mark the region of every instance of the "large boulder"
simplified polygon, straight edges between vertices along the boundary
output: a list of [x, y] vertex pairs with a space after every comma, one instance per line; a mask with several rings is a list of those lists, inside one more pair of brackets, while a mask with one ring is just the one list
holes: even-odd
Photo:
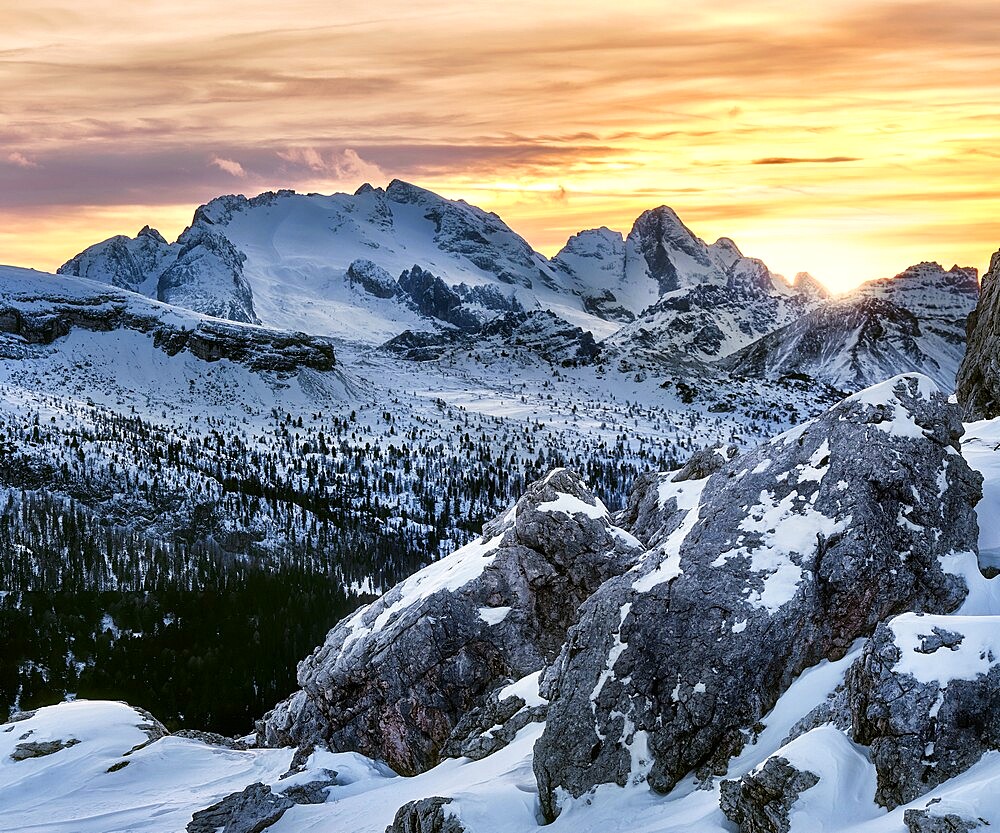
[[273, 710], [258, 725], [259, 742], [269, 745], [322, 743], [341, 751], [355, 751], [384, 760], [399, 773], [414, 774], [437, 764], [443, 746], [465, 714], [485, 704], [492, 691], [536, 672], [556, 657], [580, 606], [605, 580], [632, 567], [642, 550], [637, 540], [611, 524], [607, 510], [574, 473], [558, 469], [531, 487], [512, 509], [485, 526], [482, 538], [421, 571], [332, 629], [324, 644], [299, 666], [297, 677], [302, 690]]
[[387, 827], [385, 833], [466, 833], [466, 829], [457, 818], [449, 814], [448, 805], [452, 803], [452, 798], [430, 797], [409, 802], [398, 810], [391, 825]]
[[721, 784], [720, 806], [726, 816], [739, 826], [740, 833], [789, 833], [791, 808], [802, 793], [819, 783], [819, 776], [812, 772], [799, 770], [783, 757], [776, 756], [769, 759], [758, 769], [737, 781], [726, 781]]
[[958, 372], [956, 393], [969, 419], [990, 419], [1000, 416], [1000, 250], [993, 255], [989, 270], [983, 275], [978, 305], [968, 320], [966, 353]]
[[889, 809], [907, 803], [969, 768], [988, 750], [1000, 750], [1000, 616], [939, 616], [904, 614], [878, 627], [859, 661], [851, 669], [846, 680], [855, 740], [869, 746], [878, 777], [876, 801]]
[[908, 610], [947, 612], [958, 606], [968, 592], [962, 579], [944, 570], [949, 555], [975, 550], [978, 530], [974, 511], [982, 482], [959, 455], [960, 414], [925, 376], [900, 376], [846, 399], [814, 420], [726, 463], [684, 499], [694, 504], [632, 571], [605, 583], [586, 604], [557, 661], [544, 677], [541, 694], [551, 700], [545, 731], [535, 749], [534, 763], [544, 815], [557, 816], [562, 796], [578, 797], [601, 783], [645, 783], [666, 793], [689, 771], [720, 775], [749, 732], [802, 670], [824, 659], [839, 659], [858, 637], [871, 634], [882, 619]]

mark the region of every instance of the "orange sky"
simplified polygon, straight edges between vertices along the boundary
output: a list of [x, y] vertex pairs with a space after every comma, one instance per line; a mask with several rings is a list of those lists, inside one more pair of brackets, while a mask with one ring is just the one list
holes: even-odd
[[995, 0], [823, 2], [717, 0], [687, 11], [681, 3], [578, 1], [574, 3], [374, 0], [365, 4], [307, 0], [241, 0], [147, 2], [38, 0], [26, 12], [0, 0], [0, 262], [53, 269], [89, 243], [151, 223], [172, 239], [189, 221], [195, 206], [222, 192], [252, 193], [279, 187], [330, 192], [400, 177], [497, 212], [536, 247], [551, 255], [574, 231], [603, 224], [626, 231], [641, 209], [668, 203], [706, 240], [725, 234], [780, 273], [808, 270], [837, 289], [893, 273], [920, 259], [984, 267], [1000, 241], [1000, 6]]

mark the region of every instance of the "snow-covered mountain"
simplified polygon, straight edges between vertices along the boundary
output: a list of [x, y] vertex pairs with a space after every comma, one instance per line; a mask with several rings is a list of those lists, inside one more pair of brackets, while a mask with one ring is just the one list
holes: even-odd
[[394, 179], [385, 190], [365, 185], [353, 195], [302, 195], [289, 191], [269, 192], [250, 199], [225, 195], [197, 209], [192, 225], [172, 245], [146, 227], [133, 239], [118, 236], [88, 248], [58, 271], [96, 279], [209, 314], [377, 344], [407, 331], [470, 330], [509, 312], [549, 311], [603, 339], [662, 299], [663, 306], [644, 318], [640, 339], [651, 329], [673, 331], [662, 345], [713, 358], [779, 326], [809, 306], [821, 291], [817, 284], [800, 281], [793, 289], [758, 262], [743, 257], [733, 242], [723, 238], [710, 245], [698, 239], [667, 206], [642, 213], [626, 238], [605, 228], [575, 234], [551, 261], [533, 249], [495, 215]]
[[975, 307], [979, 292], [976, 269], [955, 267], [947, 271], [937, 263], [918, 263], [893, 278], [867, 282], [846, 297], [832, 299], [737, 352], [722, 363], [723, 368], [746, 378], [777, 378], [792, 373], [804, 374], [845, 390], [857, 390], [899, 372], [920, 372], [929, 376], [944, 389], [951, 389], [965, 350], [966, 320]]
[[[355, 194], [303, 195], [289, 191], [267, 192], [256, 197], [224, 196], [198, 208], [191, 226], [172, 245], [147, 227], [134, 238], [116, 237], [90, 247], [60, 268], [61, 273], [91, 278], [213, 316], [324, 335], [372, 345], [399, 339], [417, 349], [403, 352], [410, 358], [441, 357], [439, 346], [460, 341], [490, 325], [492, 334], [513, 332], [510, 316], [547, 312], [593, 335], [607, 356], [658, 372], [723, 360], [734, 373], [779, 378], [790, 373], [806, 374], [825, 384], [854, 389], [904, 371], [921, 371], [948, 387], [964, 348], [963, 323], [976, 298], [975, 271], [920, 263], [892, 279], [868, 282], [847, 298], [832, 299], [816, 280], [801, 272], [791, 284], [756, 259], [745, 257], [728, 237], [707, 244], [688, 229], [673, 210], [664, 206], [642, 213], [626, 237], [604, 227], [575, 234], [551, 261], [538, 253], [496, 216], [461, 201], [453, 201], [396, 179], [385, 189], [364, 185]], [[517, 349], [516, 336], [501, 349]]]
[[[251, 199], [240, 196], [222, 196], [197, 209], [191, 226], [171, 245], [146, 228], [134, 239], [116, 238], [91, 246], [58, 271], [99, 279], [203, 312], [370, 343], [382, 342], [408, 329], [431, 329], [430, 321], [454, 324], [426, 302], [426, 286], [392, 287], [403, 273], [429, 275], [438, 281], [439, 308], [460, 309], [466, 318], [482, 321], [512, 309], [550, 309], [573, 321], [586, 323], [601, 333], [602, 319], [585, 310], [582, 298], [567, 287], [549, 263], [496, 216], [461, 201], [452, 201], [396, 179], [386, 189], [363, 186], [355, 194], [305, 195], [289, 191], [267, 192]], [[226, 316], [226, 303], [234, 315]]]

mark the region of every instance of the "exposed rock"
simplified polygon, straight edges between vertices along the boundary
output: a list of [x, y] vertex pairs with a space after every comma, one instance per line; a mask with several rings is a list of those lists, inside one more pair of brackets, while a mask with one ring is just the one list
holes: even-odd
[[432, 797], [411, 801], [399, 808], [391, 825], [386, 828], [386, 833], [466, 833], [466, 828], [444, 808], [453, 802], [451, 798]]
[[956, 393], [968, 419], [990, 419], [1000, 416], [1000, 250], [992, 256], [990, 267], [983, 277], [978, 305], [969, 317], [967, 333], [967, 350], [958, 373]]
[[942, 568], [952, 553], [975, 551], [978, 530], [973, 508], [980, 496], [981, 479], [956, 452], [962, 431], [958, 410], [924, 376], [899, 377], [841, 402], [817, 419], [729, 462], [705, 481], [688, 481], [699, 490], [682, 496], [696, 506], [631, 572], [606, 582], [587, 603], [560, 656], [544, 677], [541, 694], [551, 700], [544, 734], [535, 747], [534, 763], [543, 810], [550, 819], [558, 813], [556, 790], [578, 797], [597, 784], [646, 781], [655, 791], [666, 792], [692, 769], [721, 773], [753, 727], [802, 670], [822, 660], [840, 658], [856, 638], [871, 633], [883, 618], [905, 610], [951, 611], [966, 597], [965, 581]]
[[194, 316], [187, 320], [170, 314], [162, 307], [135, 296], [90, 282], [45, 280], [39, 277], [29, 284], [0, 290], [0, 331], [17, 335], [29, 344], [50, 344], [77, 328], [94, 331], [133, 330], [152, 335], [154, 346], [170, 355], [186, 351], [205, 361], [228, 359], [256, 370], [292, 373], [305, 368], [320, 371], [330, 371], [336, 364], [332, 340], [300, 333], [272, 330]]
[[877, 803], [890, 808], [909, 802], [975, 764], [986, 750], [1000, 750], [1000, 636], [1000, 617], [956, 617], [903, 615], [878, 627], [860, 659], [849, 671], [846, 682], [855, 740], [871, 747], [871, 756], [878, 775]]
[[592, 333], [570, 324], [549, 311], [535, 311], [527, 312], [511, 312], [497, 316], [474, 331], [447, 329], [433, 333], [406, 331], [385, 343], [382, 348], [413, 361], [425, 361], [436, 360], [455, 350], [476, 350], [485, 356], [506, 355], [505, 350], [516, 349], [522, 357], [535, 356], [549, 362], [563, 364], [588, 363], [601, 356], [601, 350]]
[[983, 818], [969, 819], [954, 813], [935, 814], [928, 808], [923, 809], [909, 809], [905, 811], [903, 819], [909, 833], [968, 833], [989, 825]]
[[121, 288], [133, 291], [145, 292], [152, 288], [143, 285], [153, 283], [177, 257], [177, 247], [169, 245], [159, 232], [146, 226], [133, 238], [119, 235], [93, 245], [77, 255], [58, 269], [58, 274], [89, 278]]
[[509, 745], [520, 730], [531, 723], [544, 721], [547, 711], [547, 703], [540, 700], [529, 705], [522, 696], [506, 693], [506, 689], [492, 692], [483, 704], [472, 709], [461, 719], [442, 748], [442, 757], [467, 757], [474, 760], [482, 759]]
[[511, 510], [487, 524], [482, 538], [414, 575], [334, 628], [320, 648], [298, 666], [298, 680], [303, 689], [258, 722], [258, 738], [263, 745], [297, 745], [320, 741], [339, 751], [353, 750], [385, 761], [394, 769], [407, 775], [425, 770], [439, 762], [442, 748], [461, 719], [499, 687], [538, 671], [556, 656], [569, 628], [576, 620], [578, 606], [606, 579], [632, 566], [640, 550], [637, 540], [610, 525], [607, 511], [574, 474], [558, 469], [532, 486]]
[[26, 742], [18, 743], [10, 756], [12, 760], [17, 761], [47, 756], [81, 743], [78, 739], [71, 738], [67, 740], [59, 740], [36, 742]]
[[325, 803], [328, 797], [328, 787], [339, 785], [337, 772], [332, 770], [324, 769], [317, 772], [320, 777], [305, 783], [291, 785], [282, 791], [282, 795], [291, 800], [296, 804], [305, 804], [309, 805]]
[[194, 224], [177, 239], [180, 248], [175, 261], [162, 272], [157, 281], [157, 299], [211, 316], [247, 323], [260, 323], [254, 311], [252, 290], [243, 273], [243, 264], [247, 256], [241, 252], [222, 234]]
[[172, 736], [197, 740], [208, 745], [237, 750], [243, 750], [247, 749], [246, 744], [241, 741], [213, 732], [190, 729], [179, 729]]
[[474, 332], [480, 329], [482, 322], [478, 316], [463, 307], [463, 299], [459, 293], [447, 285], [443, 280], [418, 266], [414, 265], [411, 269], [405, 271], [399, 276], [398, 285], [409, 297], [417, 310], [422, 314], [451, 324], [466, 332]]
[[799, 795], [819, 782], [819, 777], [811, 772], [798, 770], [782, 757], [773, 757], [768, 759], [762, 767], [736, 781], [724, 781], [721, 785], [720, 807], [727, 817], [739, 826], [740, 833], [788, 833], [790, 826], [790, 811]]
[[351, 285], [358, 284], [367, 292], [376, 297], [385, 299], [395, 297], [402, 290], [397, 282], [386, 270], [369, 260], [363, 259], [357, 259], [350, 264], [347, 271], [347, 277]]
[[187, 833], [259, 833], [277, 822], [286, 811], [296, 805], [291, 799], [272, 793], [271, 788], [258, 782], [248, 786], [241, 792], [233, 793], [207, 808], [195, 813], [186, 827]]

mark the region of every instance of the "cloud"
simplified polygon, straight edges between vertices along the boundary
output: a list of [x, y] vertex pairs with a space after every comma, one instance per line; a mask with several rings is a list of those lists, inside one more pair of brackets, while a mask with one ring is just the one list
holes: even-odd
[[378, 181], [388, 178], [378, 165], [364, 159], [353, 149], [349, 148], [324, 154], [311, 147], [301, 147], [277, 152], [279, 158], [294, 165], [304, 167], [313, 172], [327, 174], [339, 181], [371, 180]]
[[859, 157], [839, 156], [833, 156], [831, 157], [769, 157], [752, 160], [752, 164], [757, 165], [779, 165], [803, 163], [837, 163], [861, 161]]
[[8, 154], [7, 159], [10, 163], [22, 168], [38, 168], [38, 163], [30, 159], [20, 152], [15, 151]]
[[243, 167], [239, 162], [217, 156], [214, 156], [211, 160], [211, 164], [234, 177], [246, 179], [247, 173]]

